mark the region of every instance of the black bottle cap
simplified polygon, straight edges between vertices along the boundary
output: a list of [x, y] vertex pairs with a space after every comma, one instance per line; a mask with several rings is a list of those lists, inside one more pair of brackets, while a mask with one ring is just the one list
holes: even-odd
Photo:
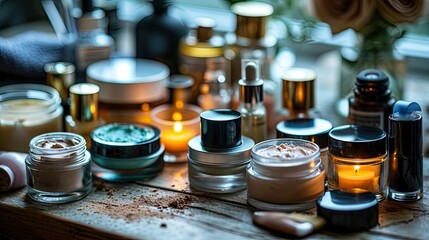
[[361, 71], [356, 77], [356, 82], [355, 84], [359, 91], [359, 92], [369, 94], [377, 94], [384, 93], [387, 89], [388, 91], [389, 80], [388, 76], [382, 71], [381, 70], [373, 69], [368, 69]]
[[378, 201], [375, 195], [369, 192], [357, 193], [345, 192], [338, 190], [332, 190], [334, 191], [329, 191], [319, 198], [317, 202], [317, 214], [325, 219], [327, 223], [327, 227], [334, 231], [358, 231], [370, 229], [378, 224], [379, 206]]
[[401, 100], [396, 102], [393, 108], [393, 113], [389, 117], [389, 149], [390, 155], [395, 156], [400, 159], [408, 159], [423, 158], [423, 133], [422, 122], [421, 107], [417, 103], [404, 101]]
[[386, 154], [387, 150], [386, 132], [383, 130], [375, 127], [355, 125], [345, 125], [334, 128], [330, 131], [329, 136], [329, 152], [334, 155], [341, 157], [350, 158], [370, 158], [380, 156]]
[[204, 147], [217, 149], [221, 149], [233, 147], [237, 146], [241, 144], [241, 115], [238, 111], [227, 109], [214, 109], [205, 111], [200, 114], [201, 128], [201, 140]]
[[278, 123], [276, 127], [277, 133], [277, 138], [295, 138], [302, 139], [314, 142], [321, 148], [328, 147], [328, 142], [329, 132], [333, 127], [331, 123], [327, 120], [319, 118], [311, 118], [307, 119], [294, 119], [283, 121]]

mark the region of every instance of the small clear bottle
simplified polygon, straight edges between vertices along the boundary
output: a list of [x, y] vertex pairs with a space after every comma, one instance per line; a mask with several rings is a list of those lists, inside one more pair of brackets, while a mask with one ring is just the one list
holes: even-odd
[[231, 95], [232, 91], [227, 82], [226, 81], [226, 75], [224, 70], [225, 66], [225, 62], [222, 60], [216, 59], [207, 59], [207, 65], [206, 70], [204, 73], [203, 82], [200, 86], [200, 94], [198, 97], [198, 105], [204, 110], [208, 110], [218, 108], [231, 108]]
[[70, 90], [70, 97], [71, 101], [70, 108], [70, 115], [67, 115], [65, 119], [66, 123], [66, 131], [75, 133], [79, 134], [85, 138], [88, 150], [90, 147], [90, 143], [91, 143], [89, 135], [92, 130], [106, 122], [104, 120], [99, 118], [98, 105], [98, 96], [100, 88], [97, 85], [88, 83], [80, 83], [71, 86], [69, 92]]
[[57, 204], [71, 202], [82, 198], [89, 194], [92, 189], [91, 156], [86, 149], [86, 144], [85, 140], [82, 136], [72, 133], [56, 132], [43, 134], [35, 137], [31, 140], [29, 154], [25, 160], [27, 172], [27, 193], [30, 198], [41, 203]]
[[349, 97], [349, 108], [348, 123], [351, 124], [361, 125], [378, 127], [388, 132], [388, 120], [389, 116], [392, 112], [393, 106], [397, 99], [391, 95], [391, 91], [389, 88], [389, 78], [382, 70], [368, 69], [360, 72], [356, 77], [355, 87], [353, 89], [354, 96]]
[[237, 110], [242, 114], [242, 135], [252, 138], [256, 144], [257, 143], [267, 139], [266, 110], [263, 101], [263, 80], [260, 79], [258, 60], [244, 60], [242, 62], [242, 79], [240, 79], [238, 83], [240, 87], [240, 104]]

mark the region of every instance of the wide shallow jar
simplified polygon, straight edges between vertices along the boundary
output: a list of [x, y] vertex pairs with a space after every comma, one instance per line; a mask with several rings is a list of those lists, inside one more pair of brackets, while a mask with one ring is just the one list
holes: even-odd
[[0, 87], [0, 150], [20, 152], [28, 152], [28, 147], [31, 139], [41, 134], [49, 132], [58, 132], [62, 131], [62, 123], [63, 109], [61, 105], [61, 99], [59, 94], [54, 88], [39, 84], [14, 84]]
[[298, 211], [310, 209], [316, 206], [316, 201], [324, 192], [324, 186], [325, 170], [320, 158], [320, 153], [318, 145], [309, 141], [298, 139], [281, 138], [264, 141], [257, 144], [251, 149], [251, 161], [247, 169], [248, 203], [259, 209], [287, 211]]
[[329, 160], [328, 179], [329, 188], [356, 193], [365, 192], [371, 192], [375, 195], [379, 201], [383, 200], [387, 195], [388, 162], [387, 141], [387, 135], [385, 131], [376, 127], [353, 125], [344, 125], [332, 129], [329, 134], [329, 151], [328, 156]]
[[33, 200], [44, 203], [64, 203], [78, 200], [86, 196], [92, 190], [91, 155], [86, 149], [86, 143], [83, 137], [73, 133], [55, 132], [40, 135], [35, 137], [31, 140], [29, 154], [26, 159], [27, 180], [28, 196]]
[[92, 131], [90, 135], [91, 141], [91, 153], [93, 157], [93, 172], [96, 177], [109, 181], [125, 181], [144, 180], [149, 179], [157, 175], [164, 168], [164, 147], [160, 142], [160, 130], [154, 126], [143, 124], [113, 123], [99, 127]]

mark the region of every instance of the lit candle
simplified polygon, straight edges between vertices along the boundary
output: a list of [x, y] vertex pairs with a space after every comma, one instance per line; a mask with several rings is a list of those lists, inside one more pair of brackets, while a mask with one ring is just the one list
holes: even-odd
[[344, 165], [337, 165], [338, 169], [338, 176], [339, 188], [343, 190], [351, 190], [355, 192], [362, 192], [366, 191], [375, 192], [377, 191], [378, 181], [379, 176], [376, 174], [378, 167], [374, 166]]
[[153, 109], [151, 115], [153, 123], [161, 129], [161, 141], [164, 145], [166, 150], [166, 154], [184, 155], [180, 153], [186, 153], [188, 149], [188, 143], [190, 139], [199, 134], [199, 114], [202, 110], [196, 106], [184, 104], [180, 107], [169, 105], [162, 105]]

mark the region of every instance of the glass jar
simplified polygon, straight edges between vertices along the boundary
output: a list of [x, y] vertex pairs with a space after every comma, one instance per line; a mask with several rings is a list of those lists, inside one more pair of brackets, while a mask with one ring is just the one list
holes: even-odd
[[82, 136], [72, 133], [56, 132], [39, 135], [33, 138], [30, 143], [30, 150], [26, 160], [28, 196], [33, 200], [44, 203], [64, 203], [78, 200], [86, 196], [92, 189], [91, 157], [90, 153], [86, 150], [86, 144], [85, 140]]
[[[317, 198], [324, 193], [325, 168], [321, 162], [319, 147], [315, 143], [305, 140], [284, 138], [268, 140], [257, 144], [252, 148], [251, 155], [251, 161], [247, 169], [248, 203], [260, 209], [268, 210], [297, 211], [306, 210], [315, 207]], [[301, 155], [295, 154], [302, 149], [307, 153]], [[289, 155], [285, 152], [290, 150]]]
[[6, 151], [27, 152], [30, 140], [34, 137], [41, 134], [49, 132], [55, 132], [62, 131], [63, 121], [62, 122], [63, 110], [61, 103], [61, 99], [59, 93], [54, 89], [48, 86], [36, 84], [14, 84], [0, 87], [0, 137], [0, 149]]
[[339, 189], [343, 191], [358, 193], [363, 192], [371, 192], [376, 195], [379, 201], [383, 200], [387, 195], [387, 184], [388, 158], [386, 134], [383, 130], [375, 127], [354, 125], [347, 125], [337, 127], [331, 130], [329, 134], [329, 151], [328, 156], [329, 160], [328, 179], [329, 189]]

